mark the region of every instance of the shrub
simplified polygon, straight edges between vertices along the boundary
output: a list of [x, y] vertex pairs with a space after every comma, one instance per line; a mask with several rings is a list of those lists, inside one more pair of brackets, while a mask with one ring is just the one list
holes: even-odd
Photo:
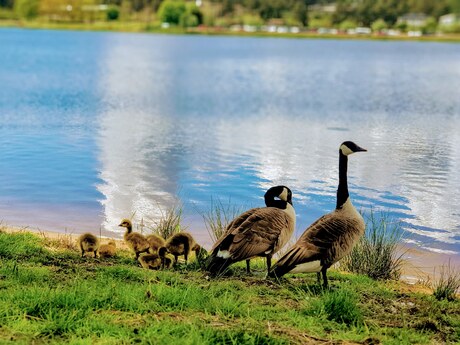
[[118, 20], [120, 12], [118, 8], [114, 6], [110, 6], [112, 7], [109, 7], [106, 14], [107, 16], [107, 20], [109, 21]]
[[445, 299], [449, 301], [455, 300], [456, 294], [460, 287], [460, 272], [450, 265], [450, 260], [448, 265], [442, 265], [440, 271], [440, 275], [437, 281], [433, 285], [433, 295], [437, 300], [441, 300]]
[[162, 22], [173, 24], [179, 24], [181, 16], [186, 12], [186, 6], [183, 1], [175, 0], [165, 0], [161, 5], [158, 12], [160, 18]]
[[391, 279], [399, 279], [401, 272], [401, 268], [403, 261], [403, 253], [400, 253], [398, 248], [403, 232], [399, 223], [392, 222], [385, 214], [381, 214], [378, 219], [373, 212], [371, 212], [366, 223], [366, 233], [359, 241], [348, 256], [342, 260], [341, 265], [344, 269], [354, 273], [363, 274], [375, 279], [380, 279], [384, 280]]
[[32, 19], [38, 16], [39, 4], [39, 0], [16, 0], [15, 2], [14, 9], [18, 17], [26, 19]]

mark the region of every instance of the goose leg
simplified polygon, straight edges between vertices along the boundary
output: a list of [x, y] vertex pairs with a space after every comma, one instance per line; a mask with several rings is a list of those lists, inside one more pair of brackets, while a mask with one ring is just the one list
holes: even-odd
[[317, 272], [317, 283], [320, 284], [321, 284], [321, 273], [319, 272]]
[[82, 248], [82, 252], [81, 256], [83, 259], [84, 255], [84, 250]]
[[328, 287], [328, 281], [326, 273], [327, 269], [326, 267], [323, 267], [321, 271], [323, 279], [323, 287], [326, 288]]
[[97, 251], [94, 251], [94, 257], [97, 258]]
[[247, 274], [248, 274], [252, 273], [250, 271], [250, 261], [248, 258], [246, 261], [246, 268]]
[[188, 259], [188, 254], [185, 253], [184, 256], [185, 260], [185, 264], [187, 265]]
[[267, 267], [267, 274], [271, 273], [270, 272], [271, 266], [271, 255], [267, 255], [266, 259]]

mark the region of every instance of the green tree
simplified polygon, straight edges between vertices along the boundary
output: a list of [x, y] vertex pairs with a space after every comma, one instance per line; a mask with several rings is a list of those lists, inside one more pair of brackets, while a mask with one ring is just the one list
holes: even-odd
[[377, 32], [382, 31], [382, 30], [387, 28], [388, 26], [386, 22], [382, 19], [378, 19], [371, 24], [371, 27], [374, 32]]
[[32, 19], [38, 16], [39, 4], [39, 0], [16, 0], [15, 2], [14, 9], [16, 14], [21, 18], [28, 19]]
[[158, 13], [160, 18], [162, 22], [166, 22], [172, 24], [179, 24], [181, 16], [186, 12], [186, 6], [184, 2], [179, 0], [165, 0], [160, 6]]
[[307, 6], [305, 2], [303, 1], [297, 1], [294, 5], [292, 9], [293, 14], [295, 19], [299, 21], [303, 26], [307, 26], [308, 24]]

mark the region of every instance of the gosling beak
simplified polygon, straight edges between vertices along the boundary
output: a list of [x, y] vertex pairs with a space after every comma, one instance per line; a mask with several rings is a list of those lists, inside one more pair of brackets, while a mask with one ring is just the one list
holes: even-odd
[[122, 223], [117, 226], [123, 227], [123, 224]]

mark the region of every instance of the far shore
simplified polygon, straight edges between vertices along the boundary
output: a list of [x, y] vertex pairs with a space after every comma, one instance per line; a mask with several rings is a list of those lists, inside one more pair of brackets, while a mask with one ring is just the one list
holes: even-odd
[[[408, 245], [401, 245], [401, 251], [405, 260], [401, 276], [401, 280], [410, 284], [415, 284], [432, 281], [439, 276], [441, 267], [447, 265], [458, 270], [460, 267], [460, 256], [432, 252]], [[70, 241], [76, 244], [77, 238], [82, 234], [78, 233], [66, 233], [49, 231], [31, 228], [20, 228], [4, 225], [0, 230], [8, 232], [29, 232], [52, 239]], [[116, 238], [101, 236], [101, 244], [107, 243], [110, 240], [115, 240], [118, 248], [128, 249], [124, 242], [120, 232], [120, 237]], [[204, 243], [205, 249], [210, 249], [209, 243]], [[93, 234], [99, 237], [98, 232]]]
[[0, 28], [14, 28], [56, 30], [99, 31], [137, 33], [170, 34], [177, 35], [201, 35], [224, 36], [253, 37], [287, 38], [300, 39], [334, 39], [343, 40], [343, 39], [356, 40], [404, 41], [460, 43], [460, 34], [439, 34], [416, 36], [409, 36], [405, 34], [394, 36], [375, 34], [323, 34], [309, 31], [305, 32], [291, 33], [264, 32], [260, 31], [251, 32], [239, 31], [234, 31], [229, 28], [217, 27], [203, 27], [189, 28], [173, 27], [165, 29], [150, 23], [142, 22], [108, 22], [106, 21], [87, 23], [55, 22], [29, 21], [13, 20], [0, 20]]

